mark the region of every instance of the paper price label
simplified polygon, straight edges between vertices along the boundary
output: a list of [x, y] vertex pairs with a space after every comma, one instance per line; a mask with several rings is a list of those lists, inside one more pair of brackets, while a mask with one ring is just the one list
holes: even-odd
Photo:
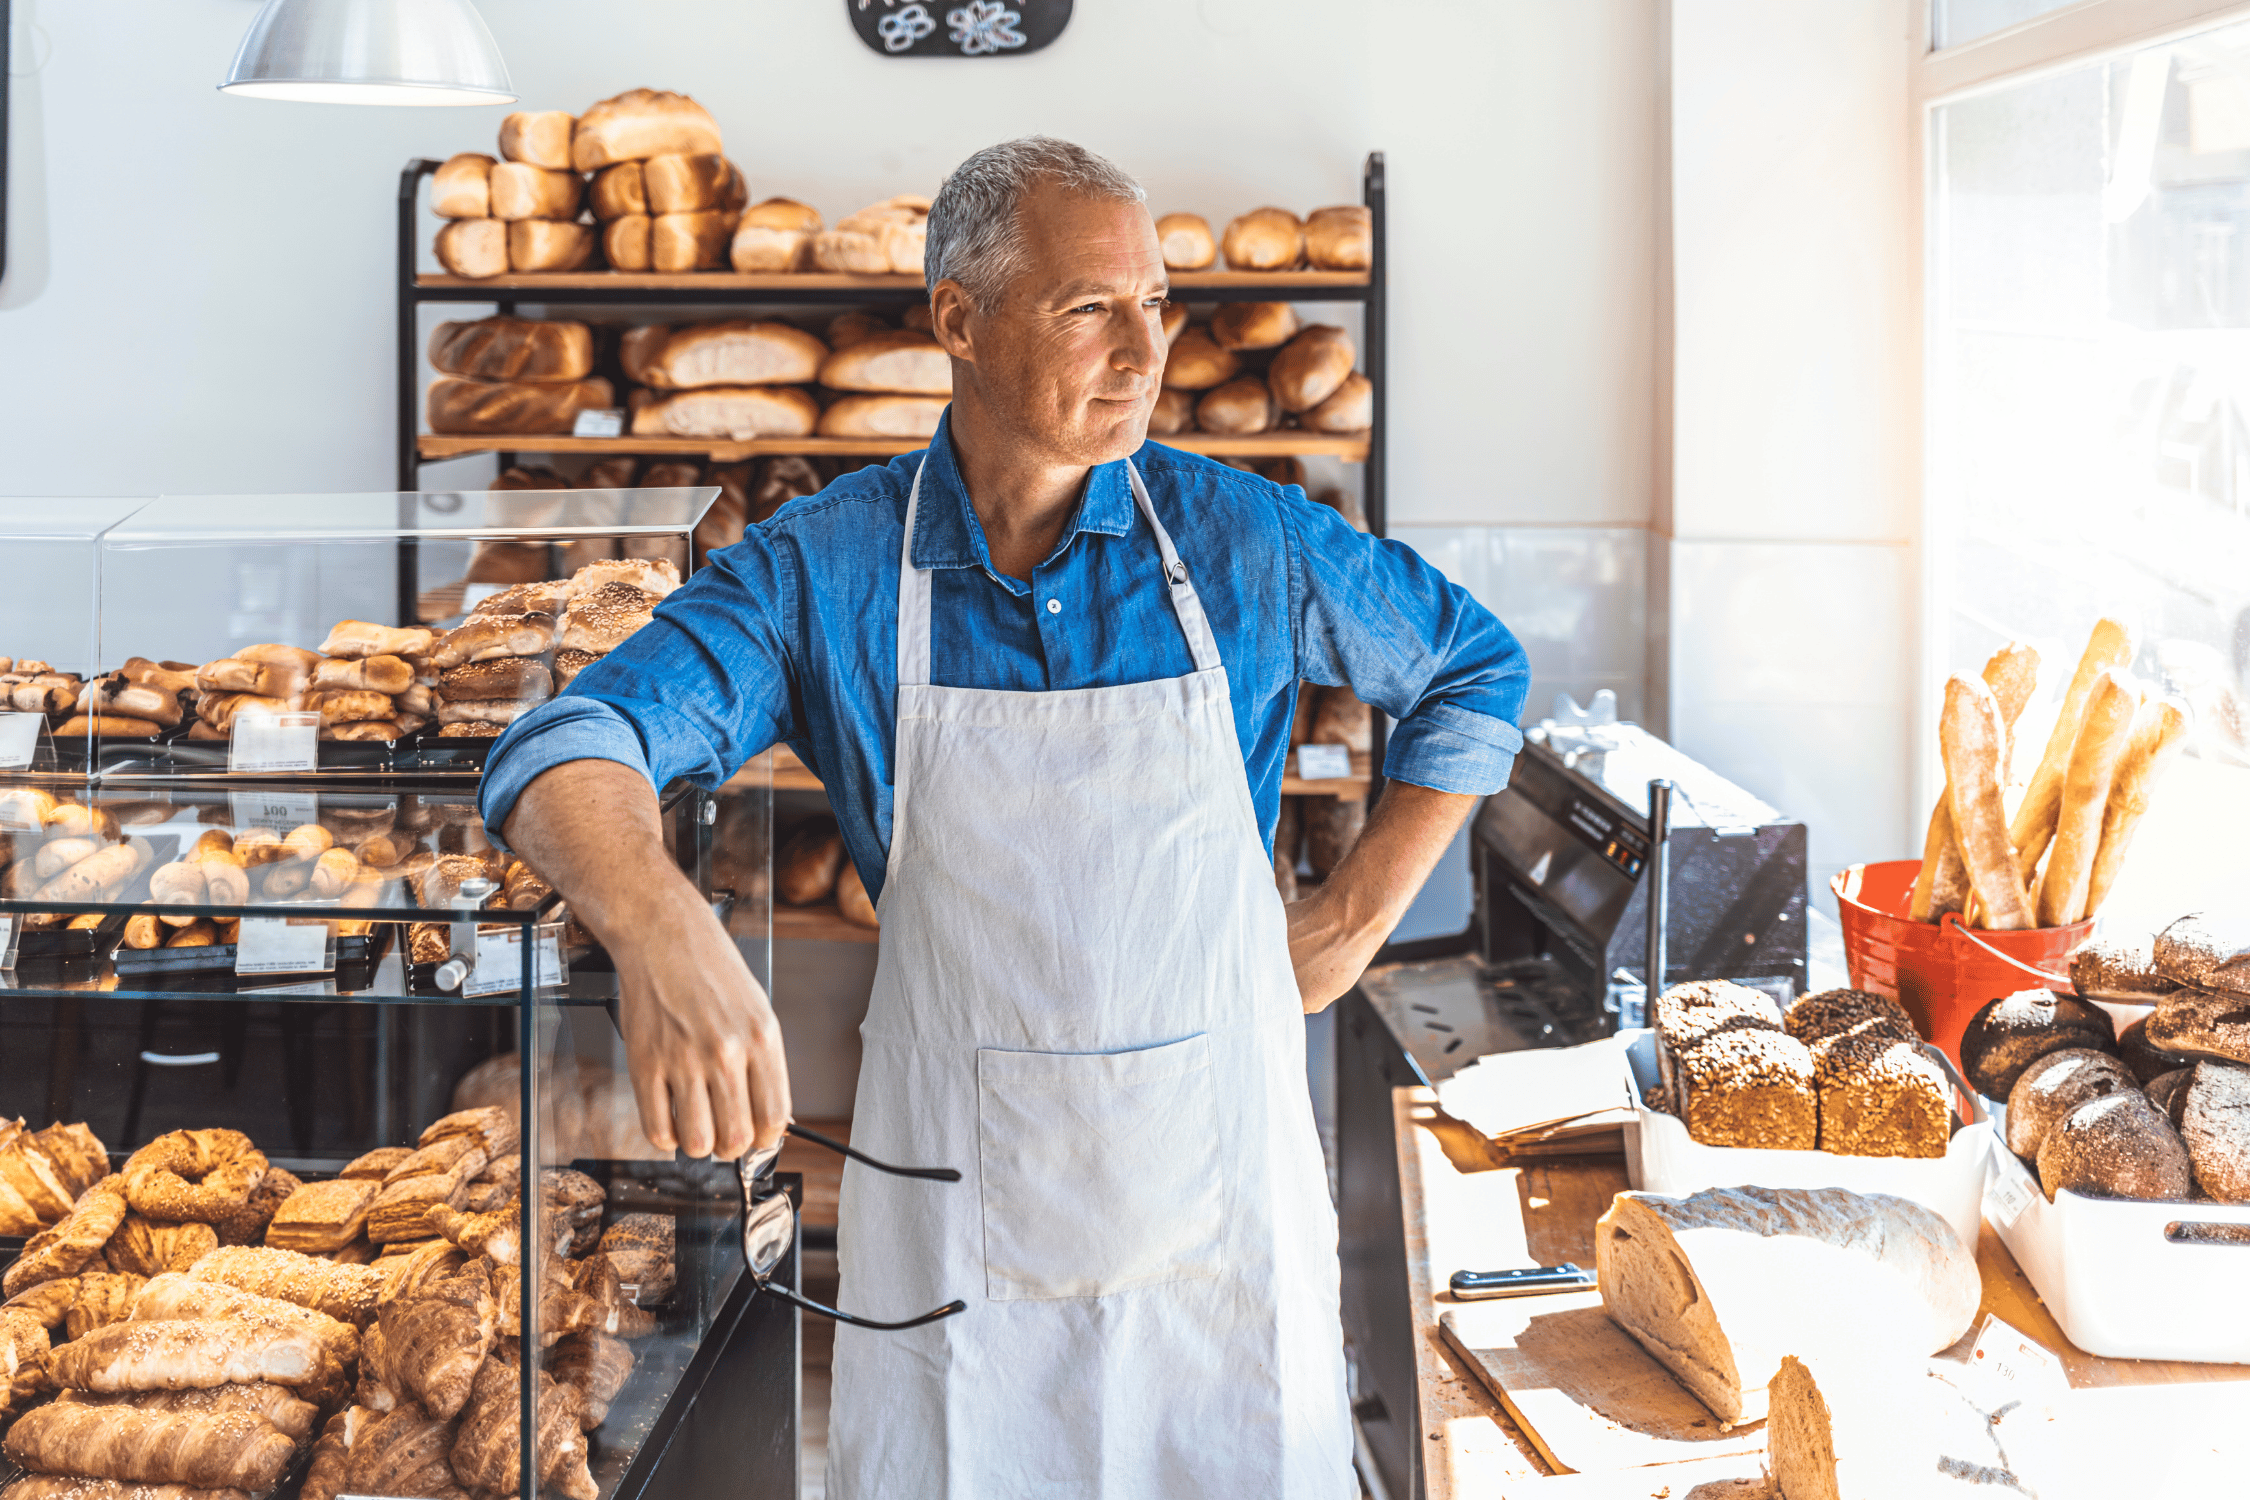
[[622, 408], [580, 410], [576, 415], [571, 436], [581, 438], [616, 438], [623, 435], [625, 414]]
[[238, 935], [235, 972], [240, 975], [319, 973], [334, 967], [329, 956], [329, 929], [324, 922], [279, 918], [243, 918]]
[[20, 918], [14, 913], [0, 913], [0, 972], [13, 970], [16, 966], [17, 952], [17, 929]]
[[0, 769], [25, 768], [32, 764], [40, 734], [44, 726], [44, 716], [36, 713], [10, 712], [0, 714]]
[[234, 827], [237, 832], [247, 828], [264, 828], [285, 834], [305, 824], [318, 821], [319, 794], [307, 792], [230, 792], [230, 801]]
[[336, 993], [334, 981], [324, 979], [249, 988], [243, 988], [239, 993], [263, 997], [286, 995], [303, 995], [330, 996]]
[[266, 773], [317, 770], [320, 716], [306, 711], [276, 714], [241, 713], [235, 718], [230, 741], [229, 770], [234, 773]]
[[1985, 1211], [2002, 1227], [2012, 1227], [2043, 1193], [2015, 1153], [1996, 1143], [1994, 1149], [1994, 1169], [1987, 1183], [1984, 1198]]
[[1969, 1367], [1995, 1398], [1991, 1404], [1996, 1408], [2013, 1399], [2037, 1406], [2064, 1394], [2069, 1388], [2068, 1374], [2055, 1354], [1989, 1313], [1981, 1321], [1970, 1355]]
[[[518, 991], [522, 972], [522, 929], [509, 929], [478, 932], [476, 965], [462, 991], [465, 998]], [[558, 986], [562, 981], [559, 936], [550, 930], [537, 933], [534, 954], [534, 984], [538, 987]]]
[[1349, 750], [1344, 746], [1329, 744], [1307, 744], [1299, 747], [1297, 753], [1299, 779], [1308, 781], [1347, 778], [1352, 774]]

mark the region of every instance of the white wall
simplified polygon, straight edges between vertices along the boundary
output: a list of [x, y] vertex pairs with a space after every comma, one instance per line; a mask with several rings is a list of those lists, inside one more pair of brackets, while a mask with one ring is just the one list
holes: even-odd
[[[637, 84], [684, 90], [712, 108], [756, 193], [802, 196], [833, 216], [895, 191], [926, 190], [965, 152], [1008, 135], [1041, 130], [1078, 138], [1144, 177], [1155, 205], [1223, 218], [1269, 200], [1298, 208], [1356, 199], [1365, 151], [1387, 150], [1393, 185], [1392, 481], [1394, 522], [1644, 523], [1647, 510], [1655, 0], [1201, 0], [1085, 1], [1065, 35], [1040, 55], [985, 64], [877, 58], [852, 37], [840, 0], [481, 0], [527, 106], [573, 109]], [[0, 287], [0, 494], [391, 489], [393, 205], [398, 169], [408, 157], [490, 147], [502, 109], [394, 110], [249, 102], [215, 93], [255, 0], [16, 0], [9, 270]]]

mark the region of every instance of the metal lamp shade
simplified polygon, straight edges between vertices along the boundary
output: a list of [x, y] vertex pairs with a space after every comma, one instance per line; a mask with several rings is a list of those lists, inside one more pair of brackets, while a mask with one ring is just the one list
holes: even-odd
[[484, 105], [513, 102], [517, 98], [493, 37], [469, 0], [267, 0], [240, 46], [222, 91], [245, 96], [295, 101], [401, 105]]

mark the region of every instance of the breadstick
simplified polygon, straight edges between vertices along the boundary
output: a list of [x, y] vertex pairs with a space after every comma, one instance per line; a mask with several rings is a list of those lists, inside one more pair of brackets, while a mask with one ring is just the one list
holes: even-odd
[[2188, 722], [2188, 714], [2176, 700], [2150, 700], [2136, 717], [2130, 741], [2116, 772], [2102, 820], [2099, 846], [2093, 862], [2082, 916], [2095, 915], [2119, 874], [2137, 825], [2148, 809], [2152, 787], [2184, 743]]
[[1973, 885], [1987, 915], [1987, 925], [1997, 930], [2015, 930], [2031, 926], [2029, 897], [2012, 860], [2005, 827], [2000, 764], [2006, 733], [1996, 696], [1980, 681], [1957, 674], [1948, 681], [1940, 723], [1941, 754], [1947, 771], [1948, 793], [1958, 842]]
[[2140, 706], [2140, 692], [2120, 669], [2102, 672], [2087, 700], [2066, 773], [2063, 796], [2045, 871], [2039, 883], [2035, 913], [2042, 928], [2074, 924], [2084, 913], [2092, 866], [2114, 775], [2131, 736], [2133, 721]]
[[[1923, 866], [1915, 884], [1909, 915], [1911, 920], [1934, 922], [1946, 911], [1963, 910], [1972, 892], [1951, 822], [1948, 793], [1942, 793], [1929, 822]], [[2040, 658], [2034, 647], [2022, 642], [2009, 642], [1994, 653], [1985, 664], [1982, 676], [1998, 702], [2006, 732], [2000, 777], [2004, 788], [2013, 758], [2013, 728], [2036, 687]]]
[[2088, 697], [2100, 672], [2129, 663], [2136, 652], [2130, 629], [2121, 621], [2106, 617], [2096, 623], [2076, 669], [2041, 760], [2008, 831], [2020, 875], [2028, 884], [2054, 833], [2061, 808], [2066, 774]]

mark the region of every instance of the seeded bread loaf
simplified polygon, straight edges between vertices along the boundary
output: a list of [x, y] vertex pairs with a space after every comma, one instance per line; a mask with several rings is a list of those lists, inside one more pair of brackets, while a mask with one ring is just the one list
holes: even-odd
[[1814, 1046], [1819, 1111], [1819, 1149], [1838, 1155], [1932, 1158], [1945, 1156], [1950, 1137], [1951, 1113], [1944, 1073], [1915, 1040], [1881, 1030], [1879, 1021], [1869, 1021], [1870, 1028], [1833, 1036]]
[[1718, 1033], [1674, 1055], [1675, 1095], [1691, 1138], [1704, 1145], [1762, 1149], [1813, 1150], [1819, 1141], [1815, 1067], [1808, 1048], [1779, 1030], [1742, 1029]]
[[1782, 1030], [1783, 1017], [1779, 1006], [1765, 993], [1724, 979], [1677, 984], [1659, 993], [1652, 1015], [1652, 1025], [1664, 1042], [1676, 1052], [1687, 1049], [1718, 1032], [1739, 1029]]
[[1911, 1019], [1895, 999], [1868, 991], [1841, 989], [1805, 994], [1787, 1005], [1782, 1023], [1789, 1034], [1811, 1047], [1846, 1034], [1875, 1030], [1908, 1042], [1918, 1037]]

